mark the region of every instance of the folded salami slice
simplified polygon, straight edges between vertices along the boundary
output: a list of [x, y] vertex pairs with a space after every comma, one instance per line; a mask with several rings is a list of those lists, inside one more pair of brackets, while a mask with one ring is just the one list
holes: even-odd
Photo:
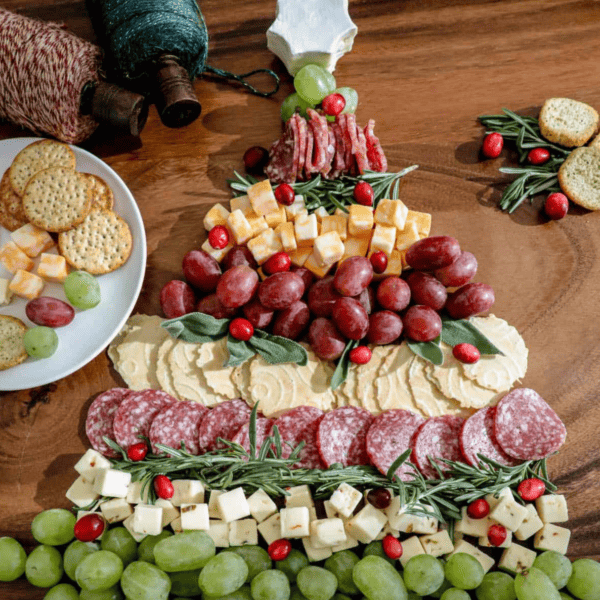
[[460, 445], [462, 453], [467, 463], [473, 466], [478, 466], [480, 462], [477, 455], [480, 454], [505, 466], [515, 466], [523, 462], [510, 456], [503, 451], [496, 439], [494, 431], [494, 426], [496, 407], [488, 407], [478, 411], [466, 420], [462, 428], [460, 438]]
[[[439, 478], [437, 472], [431, 463], [428, 457], [433, 459], [440, 458], [456, 462], [464, 462], [460, 449], [459, 437], [464, 422], [463, 418], [450, 415], [431, 418], [421, 425], [414, 435], [411, 443], [413, 451], [412, 461], [426, 478], [433, 479]], [[449, 467], [445, 463], [439, 462], [438, 466], [442, 472], [448, 471]]]
[[208, 452], [214, 450], [226, 448], [222, 442], [217, 442], [218, 437], [229, 441], [243, 424], [249, 420], [251, 410], [243, 400], [239, 399], [233, 399], [219, 404], [210, 410], [201, 421], [198, 432], [198, 442], [200, 452]]
[[175, 449], [181, 449], [181, 443], [183, 442], [187, 451], [195, 455], [199, 455], [198, 434], [200, 422], [208, 412], [208, 408], [198, 403], [187, 401], [182, 401], [169, 405], [161, 410], [152, 422], [149, 433], [149, 438], [152, 445], [152, 451], [156, 454], [163, 454], [156, 447], [157, 443], [163, 444]]
[[298, 167], [296, 173], [296, 178], [302, 180], [304, 175], [304, 167], [306, 158], [307, 134], [308, 125], [306, 121], [303, 117], [296, 113], [295, 116], [298, 124], [299, 142], [299, 148], [298, 146], [299, 154]]
[[103, 439], [103, 436], [115, 441], [113, 426], [115, 415], [122, 402], [132, 391], [125, 388], [113, 388], [102, 393], [97, 396], [92, 403], [89, 408], [86, 420], [86, 434], [93, 448], [105, 456], [112, 458], [117, 458], [121, 456], [106, 444]]
[[346, 124], [346, 129], [348, 137], [350, 141], [352, 154], [356, 156], [360, 149], [359, 146], [359, 142], [357, 132], [356, 117], [353, 113], [348, 113], [345, 120]]
[[312, 175], [315, 171], [313, 167], [313, 159], [314, 135], [311, 127], [307, 127], [307, 141], [305, 159], [304, 169], [305, 173], [305, 179], [310, 179]]
[[354, 154], [359, 173], [362, 175], [365, 171], [369, 169], [369, 162], [367, 156], [367, 148], [366, 139], [365, 135], [363, 131], [360, 127], [356, 126], [356, 133], [358, 150]]
[[298, 119], [298, 115], [294, 113], [286, 125], [286, 128], [290, 130], [292, 136], [294, 141], [293, 149], [292, 162], [291, 168], [293, 172], [294, 176], [294, 181], [297, 176], [298, 171], [300, 162], [300, 135]]
[[296, 468], [318, 469], [323, 467], [317, 445], [317, 433], [319, 424], [324, 415], [323, 411], [315, 407], [305, 406], [299, 406], [281, 415], [275, 422], [280, 434], [282, 442], [282, 455], [285, 459], [290, 456], [292, 449], [288, 444], [294, 447], [305, 441], [305, 445], [301, 451], [299, 461], [292, 466]]
[[344, 466], [357, 465], [370, 465], [369, 457], [366, 450], [366, 438], [368, 430], [373, 420], [371, 413], [363, 408], [353, 407], [341, 407], [327, 413], [320, 422], [317, 434], [317, 444], [322, 461], [328, 467], [335, 463], [340, 463]]
[[528, 388], [517, 388], [506, 395], [498, 402], [494, 424], [494, 429], [497, 441], [506, 453], [515, 458], [525, 460], [536, 460], [544, 458], [556, 452], [563, 444], [566, 438], [567, 432], [564, 424], [555, 412], [541, 396], [533, 390]]
[[344, 162], [345, 166], [344, 171], [345, 174], [351, 174], [356, 168], [355, 159], [352, 150], [352, 141], [350, 137], [348, 126], [348, 114], [341, 114], [336, 117], [336, 122], [340, 127], [344, 144]]
[[[257, 455], [261, 448], [266, 437], [270, 435], [275, 420], [261, 416], [257, 416], [256, 423], [256, 438], [255, 442]], [[231, 441], [240, 445], [248, 452], [250, 452], [249, 420], [240, 427], [231, 440]]]
[[295, 183], [296, 173], [293, 166], [294, 162], [294, 137], [292, 129], [286, 126], [286, 129], [282, 137], [274, 143], [269, 152], [269, 161], [264, 170], [265, 174], [271, 182], [278, 183]]
[[[393, 462], [410, 447], [411, 438], [420, 425], [426, 421], [422, 416], [403, 409], [392, 409], [384, 412], [375, 418], [368, 431], [366, 439], [366, 449], [372, 464], [385, 476]], [[405, 464], [396, 470], [395, 475], [405, 482], [414, 479], [413, 469]]]
[[328, 178], [333, 179], [338, 178], [345, 170], [345, 149], [343, 137], [339, 123], [333, 123], [331, 126], [335, 139], [335, 151], [332, 164], [332, 169], [329, 174]]
[[327, 159], [327, 150], [329, 143], [329, 136], [328, 132], [327, 121], [325, 117], [320, 115], [314, 109], [308, 108], [307, 113], [310, 118], [308, 125], [312, 130], [314, 138], [313, 155], [313, 166], [314, 172], [320, 172], [325, 167]]
[[336, 147], [336, 143], [335, 136], [331, 128], [328, 128], [328, 144], [326, 154], [325, 166], [321, 169], [320, 173], [325, 177], [327, 177], [332, 169], [332, 164], [335, 153]]
[[378, 138], [373, 132], [375, 124], [374, 120], [370, 119], [364, 130], [367, 148], [367, 155], [369, 163], [369, 168], [374, 171], [381, 172], [386, 172], [388, 167], [387, 163], [387, 159]]

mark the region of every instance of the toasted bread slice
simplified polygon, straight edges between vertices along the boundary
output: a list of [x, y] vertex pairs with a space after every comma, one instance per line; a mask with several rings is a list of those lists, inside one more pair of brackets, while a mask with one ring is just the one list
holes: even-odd
[[582, 147], [573, 150], [559, 169], [558, 178], [560, 187], [570, 200], [590, 210], [600, 210], [600, 148]]
[[7, 315], [0, 315], [0, 371], [19, 364], [25, 360], [28, 356], [23, 343], [23, 337], [28, 327], [18, 318]]
[[550, 98], [543, 104], [539, 117], [540, 130], [542, 135], [550, 141], [569, 148], [582, 146], [595, 134], [598, 127], [599, 116], [594, 108], [582, 102], [566, 98]]

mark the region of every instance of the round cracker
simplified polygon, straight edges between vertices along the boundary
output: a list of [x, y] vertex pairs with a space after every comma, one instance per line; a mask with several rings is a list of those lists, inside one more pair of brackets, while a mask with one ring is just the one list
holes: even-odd
[[20, 196], [12, 189], [9, 176], [9, 171], [7, 170], [0, 181], [0, 224], [10, 231], [14, 231], [27, 224], [27, 219], [23, 209], [22, 200]]
[[107, 210], [112, 210], [114, 206], [114, 196], [112, 190], [102, 178], [94, 174], [88, 173], [83, 173], [87, 180], [92, 194], [92, 204], [94, 208], [103, 208]]
[[92, 196], [85, 176], [67, 167], [50, 167], [37, 173], [29, 180], [23, 195], [23, 209], [28, 220], [41, 229], [53, 232], [62, 232], [82, 223], [91, 210]]
[[17, 318], [7, 315], [0, 315], [0, 370], [4, 370], [22, 363], [28, 356], [23, 343], [23, 338], [25, 333], [28, 329], [24, 322]]
[[81, 224], [70, 230], [59, 234], [58, 239], [59, 251], [71, 266], [92, 274], [104, 274], [115, 270], [124, 264], [131, 254], [133, 242], [130, 229], [126, 222], [114, 212], [102, 209], [93, 209]]

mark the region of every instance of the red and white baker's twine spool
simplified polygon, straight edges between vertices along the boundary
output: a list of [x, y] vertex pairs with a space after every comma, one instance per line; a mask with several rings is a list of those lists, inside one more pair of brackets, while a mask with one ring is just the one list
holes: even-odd
[[0, 117], [37, 133], [49, 135], [68, 143], [78, 143], [89, 137], [97, 127], [97, 121], [91, 117], [80, 114], [81, 91], [88, 82], [97, 82], [102, 53], [98, 47], [68, 32], [60, 25], [53, 23], [45, 23], [21, 16], [0, 8]]

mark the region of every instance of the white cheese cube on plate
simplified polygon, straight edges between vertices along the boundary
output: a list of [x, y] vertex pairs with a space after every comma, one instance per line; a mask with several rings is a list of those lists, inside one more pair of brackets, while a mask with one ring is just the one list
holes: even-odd
[[401, 542], [403, 551], [399, 559], [403, 568], [409, 560], [414, 556], [418, 555], [425, 554], [425, 551], [418, 537], [417, 536], [413, 536]]
[[370, 234], [374, 224], [374, 214], [372, 208], [356, 204], [348, 206], [349, 213], [348, 226], [348, 232], [350, 236], [358, 237], [366, 233]]
[[281, 516], [279, 512], [277, 512], [258, 525], [257, 529], [268, 545], [277, 540], [282, 538], [281, 533]]
[[221, 520], [221, 516], [219, 510], [217, 502], [218, 497], [225, 492], [221, 490], [211, 490], [208, 505], [209, 515], [210, 519]]
[[405, 226], [406, 220], [408, 213], [408, 209], [401, 200], [380, 199], [376, 209], [374, 217], [375, 223], [387, 226], [393, 227], [399, 230], [403, 230]]
[[133, 504], [148, 503], [148, 486], [144, 492], [143, 498], [142, 495], [142, 491], [143, 483], [140, 481], [134, 481], [129, 484], [126, 498], [128, 503]]
[[296, 195], [293, 203], [289, 206], [285, 206], [286, 215], [289, 221], [294, 221], [296, 217], [300, 214], [308, 214], [307, 210], [305, 206], [304, 197], [301, 195]]
[[367, 544], [374, 540], [383, 528], [387, 520], [386, 514], [369, 504], [366, 504], [356, 515], [346, 523], [346, 529], [349, 534], [361, 542]]
[[344, 482], [343, 481], [333, 493], [329, 500], [330, 506], [342, 516], [348, 518], [350, 517], [362, 498], [362, 495], [360, 491]]
[[10, 281], [4, 278], [0, 278], [0, 305], [6, 305], [10, 303], [13, 295], [12, 291], [9, 289], [9, 285]]
[[197, 480], [192, 480], [183, 479], [172, 481], [174, 492], [173, 496], [170, 500], [173, 506], [178, 507], [184, 504], [199, 504], [204, 503], [205, 491], [203, 484]]
[[214, 258], [217, 262], [221, 262], [233, 247], [231, 243], [227, 244], [224, 248], [213, 248], [208, 239], [203, 242], [201, 249]]
[[219, 203], [213, 205], [207, 213], [204, 218], [203, 224], [205, 229], [209, 232], [213, 228], [218, 225], [225, 226], [227, 223], [227, 219], [230, 213], [231, 212]]
[[0, 249], [0, 265], [13, 274], [20, 270], [30, 271], [34, 267], [34, 263], [12, 240], [5, 243]]
[[119, 498], [126, 498], [128, 494], [128, 487], [131, 482], [131, 474], [114, 469], [107, 468], [105, 469], [98, 469], [94, 482], [94, 491], [103, 496]]
[[493, 523], [488, 516], [478, 519], [474, 519], [469, 517], [466, 506], [461, 508], [462, 519], [456, 522], [455, 529], [457, 532], [475, 537], [482, 537], [487, 535], [490, 525]]
[[184, 530], [198, 530], [209, 531], [209, 518], [208, 505], [203, 503], [192, 504], [181, 504], [181, 525]]
[[347, 535], [344, 526], [344, 521], [338, 518], [314, 519], [310, 524], [311, 544], [316, 547], [320, 545], [324, 547], [329, 547], [344, 543], [347, 539]]
[[257, 522], [253, 519], [241, 519], [229, 523], [229, 542], [230, 546], [257, 545], [258, 543], [258, 537]]
[[419, 233], [417, 227], [416, 223], [407, 223], [403, 230], [397, 231], [395, 245], [395, 249], [400, 251], [408, 249], [414, 243], [420, 239]]
[[75, 506], [80, 507], [86, 506], [97, 500], [100, 496], [94, 489], [93, 479], [91, 480], [81, 474], [73, 483], [67, 491], [66, 496]]
[[280, 223], [275, 229], [275, 232], [279, 235], [282, 245], [284, 252], [290, 253], [297, 250], [297, 244], [295, 236], [294, 224], [291, 222]]
[[277, 507], [268, 494], [261, 489], [259, 489], [248, 498], [248, 503], [250, 507], [250, 511], [253, 518], [259, 523], [260, 523], [276, 512], [277, 512]]
[[534, 536], [534, 548], [540, 551], [545, 551], [550, 550], [565, 554], [567, 553], [571, 533], [569, 529], [555, 525], [551, 523], [547, 523]]
[[10, 234], [12, 239], [16, 244], [25, 254], [31, 258], [37, 257], [41, 253], [49, 249], [54, 245], [54, 241], [48, 232], [37, 227], [30, 223], [27, 224], [14, 231]]
[[396, 228], [378, 224], [374, 228], [371, 240], [370, 249], [371, 252], [383, 251], [389, 257], [394, 249], [396, 237]]
[[515, 543], [514, 543], [507, 548], [503, 552], [497, 567], [514, 575], [530, 568], [533, 564], [537, 556], [536, 552]]
[[222, 521], [211, 520], [209, 523], [208, 535], [212, 538], [217, 548], [225, 548], [229, 547], [229, 532], [230, 524]]
[[111, 462], [100, 453], [93, 449], [88, 449], [75, 465], [74, 468], [80, 475], [84, 475], [88, 480], [93, 481], [95, 478], [96, 471], [99, 469], [109, 469], [111, 466]]
[[302, 542], [304, 547], [305, 553], [310, 563], [311, 562], [316, 562], [324, 560], [330, 557], [333, 552], [331, 548], [315, 548], [311, 543], [310, 537], [303, 537]]
[[322, 218], [321, 225], [321, 235], [334, 231], [337, 232], [342, 241], [346, 241], [348, 237], [347, 230], [348, 219], [347, 216], [336, 214], [334, 215], [329, 215]]
[[65, 258], [60, 255], [48, 253], [42, 253], [37, 268], [37, 275], [49, 282], [63, 283], [68, 275], [68, 266]]
[[329, 214], [326, 209], [322, 206], [313, 211], [315, 215], [316, 215], [319, 222], [322, 223], [323, 219], [328, 217], [330, 215]]
[[249, 199], [247, 195], [237, 197], [230, 199], [230, 204], [231, 212], [234, 212], [236, 210], [240, 210], [244, 216], [255, 214]]
[[354, 548], [360, 545], [359, 544], [358, 540], [357, 540], [346, 533], [346, 541], [331, 547], [333, 553]]
[[380, 533], [379, 533], [375, 540], [383, 540], [383, 538], [387, 535], [391, 535], [394, 537], [399, 537], [400, 533], [399, 530], [392, 528], [390, 524], [389, 519]]
[[293, 486], [285, 489], [290, 494], [285, 496], [285, 504], [286, 508], [291, 508], [301, 506], [310, 507], [314, 507], [314, 503], [310, 489], [308, 485]]
[[448, 534], [447, 530], [442, 530], [434, 534], [422, 536], [420, 538], [421, 543], [426, 554], [437, 557], [450, 553], [454, 550], [454, 545]]
[[477, 548], [464, 540], [460, 540], [455, 544], [454, 549], [448, 556], [448, 557], [458, 553], [465, 553], [469, 554], [478, 560], [478, 561], [482, 566], [485, 574], [494, 566], [494, 559], [482, 552]]
[[433, 517], [427, 517], [408, 514], [404, 512], [404, 508], [401, 506], [399, 497], [394, 497], [389, 506], [385, 511], [391, 527], [403, 533], [432, 534], [437, 532], [438, 528], [438, 521]]
[[170, 523], [170, 525], [172, 529], [175, 534], [184, 532], [183, 531], [181, 517], [181, 516], [176, 519]]
[[514, 500], [510, 500], [505, 498], [489, 513], [489, 518], [494, 521], [502, 525], [508, 530], [514, 532], [519, 528], [525, 518], [528, 514], [528, 512], [522, 505], [518, 504]]
[[534, 505], [532, 504], [528, 504], [524, 507], [527, 509], [528, 513], [521, 525], [514, 533], [516, 539], [523, 541], [528, 539], [543, 527], [543, 523], [540, 518]]
[[217, 497], [217, 503], [219, 512], [221, 519], [227, 522], [231, 522], [251, 515], [250, 508], [242, 487], [238, 487], [233, 490], [223, 493]]
[[286, 223], [287, 219], [285, 208], [283, 205], [278, 205], [278, 210], [269, 214], [264, 217], [268, 226], [274, 229], [281, 224]]
[[240, 209], [231, 212], [227, 220], [227, 226], [234, 238], [236, 244], [241, 245], [246, 243], [252, 236], [252, 229], [246, 217]]
[[281, 517], [281, 531], [280, 538], [301, 538], [310, 535], [310, 517], [309, 508], [305, 506], [297, 506], [295, 507], [282, 509], [279, 513]]
[[512, 491], [508, 486], [496, 494], [489, 494], [485, 496], [485, 499], [488, 503], [490, 507], [490, 511], [494, 509], [503, 499], [514, 500], [514, 496]]
[[161, 525], [163, 529], [170, 524], [174, 520], [180, 516], [180, 512], [178, 508], [174, 507], [172, 503], [168, 500], [160, 498], [156, 500], [155, 505], [162, 508], [162, 521]]
[[344, 253], [344, 244], [339, 235], [336, 231], [330, 231], [330, 232], [317, 236], [314, 242], [314, 254], [321, 265], [325, 266], [332, 265], [341, 259]]
[[272, 229], [268, 228], [252, 239], [248, 241], [247, 246], [257, 263], [260, 265], [264, 264], [271, 256], [283, 250], [282, 242], [279, 235]]
[[110, 524], [111, 524], [123, 521], [131, 515], [133, 514], [133, 510], [130, 504], [124, 499], [120, 498], [117, 498], [100, 503], [100, 509], [105, 520]]
[[318, 222], [315, 213], [308, 215], [301, 215], [297, 216], [294, 222], [294, 226], [297, 245], [300, 247], [313, 246], [316, 239], [319, 234], [318, 227]]
[[34, 299], [40, 296], [45, 285], [44, 279], [34, 274], [24, 270], [18, 270], [14, 275], [9, 285], [9, 288], [12, 293], [28, 300]]
[[258, 182], [247, 188], [246, 191], [254, 212], [261, 217], [278, 211], [279, 207], [272, 188], [270, 181], [267, 179]]
[[490, 541], [487, 535], [479, 538], [479, 546], [483, 547], [492, 548], [496, 547], [503, 548], [508, 548], [512, 543], [512, 532], [507, 530], [507, 535], [505, 541], [499, 546], [493, 546]]
[[135, 531], [133, 527], [134, 521], [134, 513], [132, 512], [123, 522], [122, 524], [127, 530], [136, 542], [139, 543], [145, 538], [147, 537], [147, 534], [139, 533]]
[[269, 226], [264, 216], [252, 215], [246, 217], [252, 229], [252, 237], [255, 237], [267, 229], [269, 229]]
[[332, 506], [330, 500], [324, 500], [323, 504], [326, 515], [329, 518], [341, 518], [345, 523], [350, 517], [345, 517], [336, 509]]
[[163, 509], [159, 506], [143, 504], [139, 504], [134, 508], [133, 529], [136, 533], [148, 535], [157, 535], [161, 533], [162, 529], [162, 515]]
[[539, 516], [543, 523], [559, 523], [568, 521], [568, 512], [566, 500], [564, 495], [544, 495], [537, 499], [535, 503]]

